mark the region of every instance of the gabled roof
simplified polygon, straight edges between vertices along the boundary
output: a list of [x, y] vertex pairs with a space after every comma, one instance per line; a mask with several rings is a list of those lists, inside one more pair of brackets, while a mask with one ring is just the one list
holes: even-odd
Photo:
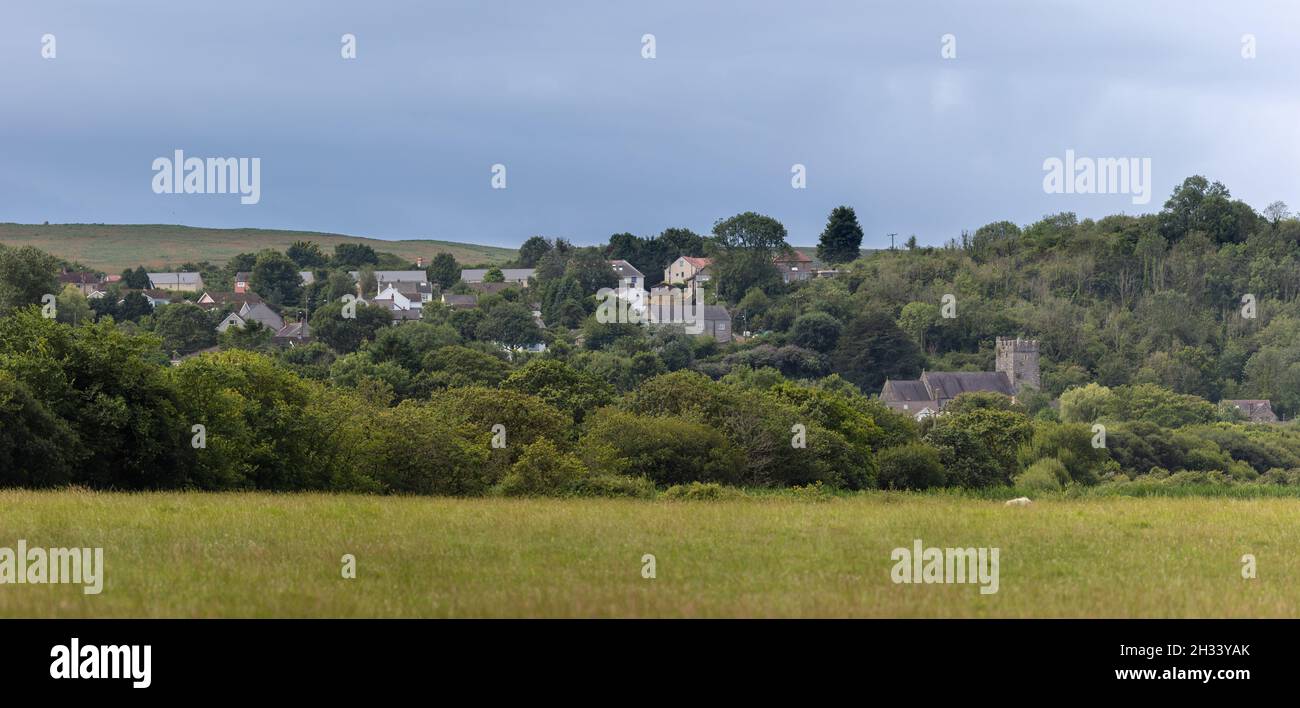
[[701, 257], [681, 256], [681, 259], [686, 261], [698, 270], [698, 269], [702, 269], [712, 265], [714, 259]]
[[928, 401], [933, 400], [925, 386], [920, 380], [893, 380], [887, 379], [882, 390], [881, 398], [891, 401]]
[[245, 303], [240, 309], [240, 316], [246, 320], [254, 320], [273, 330], [278, 330], [284, 326], [284, 322], [282, 318], [268, 306], [264, 303], [258, 302], [256, 303]]
[[448, 293], [442, 294], [442, 302], [447, 305], [453, 307], [473, 307], [477, 306], [477, 296], [470, 294], [464, 295]]
[[[382, 282], [402, 281], [413, 282], [421, 282], [429, 280], [426, 272], [421, 270], [375, 270], [373, 273], [377, 281]], [[359, 279], [360, 271], [349, 271], [349, 273], [354, 280]]]
[[161, 287], [164, 285], [202, 285], [201, 274], [196, 272], [166, 272], [152, 273], [146, 275], [155, 287]]
[[626, 260], [618, 259], [607, 261], [619, 277], [645, 277], [642, 273]]
[[1015, 396], [1015, 390], [1006, 374], [1000, 372], [926, 372], [922, 374], [921, 381], [935, 400], [954, 398], [962, 393], [982, 391], [989, 391], [1002, 393], [1008, 396]]
[[[226, 304], [242, 304], [246, 303], [253, 304], [262, 302], [261, 297], [255, 293], [251, 292], [240, 293], [225, 291], [205, 291], [200, 297], [200, 302], [196, 303], [203, 307], [209, 308]], [[202, 302], [205, 297], [211, 299], [211, 303]]]
[[101, 281], [97, 274], [87, 271], [69, 272], [61, 273], [58, 277], [59, 283], [72, 284], [97, 284]]
[[[537, 269], [533, 268], [506, 268], [501, 270], [505, 281], [517, 281], [524, 282], [535, 275]], [[461, 269], [461, 281], [482, 281], [489, 269]]]
[[300, 339], [311, 337], [310, 326], [305, 322], [294, 322], [286, 324], [275, 333], [273, 337], [285, 339], [289, 338]]
[[721, 321], [730, 322], [731, 318], [727, 310], [723, 307], [715, 305], [703, 305], [701, 315], [704, 321], [716, 322]]
[[470, 289], [487, 294], [491, 294], [498, 293], [511, 288], [516, 288], [520, 287], [516, 283], [475, 282], [466, 284]]

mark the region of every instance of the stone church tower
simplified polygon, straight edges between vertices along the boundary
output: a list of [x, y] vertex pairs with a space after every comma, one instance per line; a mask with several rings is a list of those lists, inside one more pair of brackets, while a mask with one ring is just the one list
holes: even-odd
[[1039, 344], [1037, 340], [998, 337], [996, 341], [996, 358], [995, 371], [1005, 372], [1011, 383], [1014, 390], [1019, 393], [1024, 385], [1041, 390], [1041, 382], [1039, 364]]

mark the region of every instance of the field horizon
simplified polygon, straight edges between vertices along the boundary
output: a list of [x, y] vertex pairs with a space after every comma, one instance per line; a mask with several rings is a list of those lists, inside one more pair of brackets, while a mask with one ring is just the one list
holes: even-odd
[[422, 256], [428, 263], [438, 252], [450, 252], [461, 264], [500, 264], [517, 257], [517, 249], [429, 239], [389, 240], [327, 232], [252, 228], [214, 228], [159, 224], [34, 224], [0, 223], [0, 244], [11, 246], [33, 246], [63, 259], [114, 274], [141, 265], [153, 268], [177, 267], [186, 262], [208, 261], [220, 265], [239, 253], [271, 248], [282, 251], [298, 240], [315, 241], [328, 254], [340, 243], [359, 243], [412, 260]]
[[[1300, 563], [1291, 551], [1300, 541], [1292, 499], [1059, 497], [1015, 509], [995, 500], [909, 493], [872, 492], [817, 501], [777, 497], [698, 502], [656, 500], [452, 498], [250, 493], [133, 493], [0, 490], [0, 548], [25, 540], [29, 547], [104, 547], [104, 592], [87, 596], [78, 585], [11, 585], [0, 589], [0, 617], [885, 617], [916, 618], [1295, 617], [1300, 599]], [[891, 582], [891, 549], [911, 546], [916, 538], [927, 546], [996, 547], [1002, 551], [999, 590], [986, 596], [973, 584], [910, 585]], [[1258, 578], [1243, 579], [1241, 557], [1258, 557]], [[343, 554], [356, 558], [356, 579], [342, 578]], [[642, 577], [644, 554], [655, 555], [656, 578]]]

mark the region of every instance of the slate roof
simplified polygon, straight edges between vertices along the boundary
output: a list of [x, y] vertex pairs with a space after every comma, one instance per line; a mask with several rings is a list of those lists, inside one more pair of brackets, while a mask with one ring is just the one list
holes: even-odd
[[[508, 268], [501, 269], [505, 282], [525, 282], [536, 274], [536, 269], [532, 268]], [[461, 280], [467, 282], [481, 282], [485, 276], [489, 269], [463, 269], [461, 272]]]
[[887, 380], [880, 394], [881, 399], [892, 407], [898, 408], [898, 404], [918, 402], [943, 402], [969, 392], [995, 392], [1010, 396], [1015, 396], [1015, 390], [1008, 376], [1003, 372], [924, 372], [919, 380]]
[[178, 287], [182, 285], [202, 285], [201, 274], [196, 272], [162, 272], [158, 273], [146, 273], [152, 285], [156, 288], [165, 288], [168, 286]]
[[921, 381], [932, 394], [934, 399], [954, 398], [962, 393], [981, 391], [991, 391], [1013, 396], [1015, 392], [1010, 380], [1004, 372], [926, 372], [922, 374]]
[[631, 264], [625, 260], [619, 259], [607, 261], [616, 274], [622, 277], [632, 276], [644, 278], [643, 274]]

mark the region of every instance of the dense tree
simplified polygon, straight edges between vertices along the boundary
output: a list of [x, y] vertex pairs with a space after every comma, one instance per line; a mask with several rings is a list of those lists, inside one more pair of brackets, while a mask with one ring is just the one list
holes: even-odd
[[439, 252], [432, 260], [427, 270], [427, 275], [431, 281], [446, 291], [460, 281], [460, 267], [451, 253]]
[[311, 270], [325, 267], [329, 260], [318, 244], [314, 242], [299, 240], [287, 248], [284, 254], [300, 268], [306, 270]]
[[358, 268], [364, 265], [376, 265], [380, 262], [378, 255], [371, 246], [365, 244], [349, 243], [335, 244], [332, 262], [334, 266], [345, 268]]
[[831, 365], [834, 372], [868, 392], [878, 392], [887, 378], [908, 379], [917, 377], [921, 372], [923, 357], [917, 345], [902, 332], [887, 313], [871, 309], [854, 319], [844, 329], [831, 356]]
[[552, 249], [552, 244], [541, 236], [532, 236], [523, 243], [520, 248], [518, 262], [520, 267], [527, 268], [535, 267], [542, 257]]
[[293, 260], [277, 251], [268, 249], [260, 252], [250, 275], [250, 287], [271, 304], [297, 305], [299, 301], [301, 278], [297, 265]]
[[818, 258], [827, 263], [832, 264], [851, 262], [859, 257], [861, 244], [864, 235], [853, 208], [846, 206], [838, 206], [831, 211], [826, 227], [820, 236], [817, 251]]
[[61, 263], [58, 259], [30, 246], [15, 248], [0, 245], [0, 315], [33, 304], [43, 304], [42, 298], [47, 295], [55, 298], [60, 291], [56, 274]]
[[164, 351], [186, 354], [215, 345], [217, 337], [215, 323], [206, 311], [194, 304], [184, 302], [159, 306], [154, 317], [154, 331], [161, 338]]
[[357, 350], [365, 340], [374, 340], [378, 333], [391, 324], [391, 314], [381, 307], [358, 303], [354, 303], [355, 310], [352, 317], [344, 317], [346, 304], [336, 301], [325, 304], [317, 309], [310, 319], [310, 327], [316, 337], [336, 351], [342, 353], [349, 353]]
[[503, 303], [494, 307], [487, 313], [477, 329], [476, 335], [480, 340], [495, 342], [513, 349], [525, 347], [542, 342], [542, 333], [535, 320], [531, 311], [527, 306], [517, 303]]

